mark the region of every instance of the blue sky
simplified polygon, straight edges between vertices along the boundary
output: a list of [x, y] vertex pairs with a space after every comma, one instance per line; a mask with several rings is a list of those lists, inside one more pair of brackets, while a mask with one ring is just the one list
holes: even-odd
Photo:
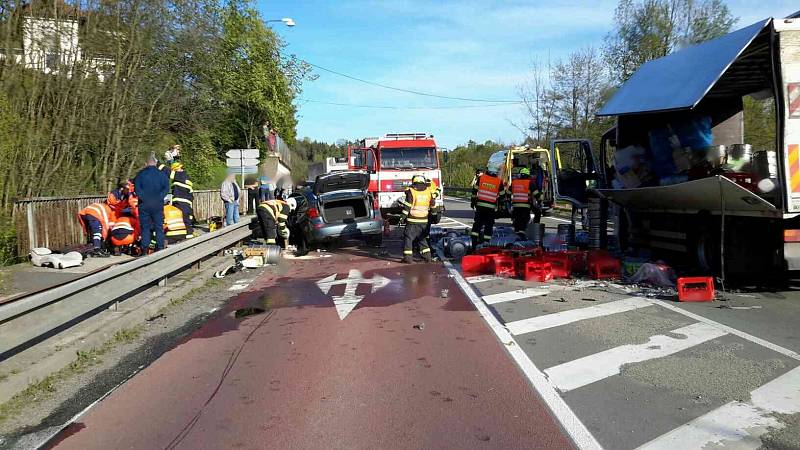
[[[592, 46], [599, 49], [611, 25], [616, 1], [523, 1], [321, 0], [256, 0], [265, 19], [293, 18], [298, 26], [288, 28], [279, 23], [273, 24], [289, 45], [288, 51], [309, 62], [340, 72], [388, 85], [449, 96], [487, 99], [518, 100], [517, 87], [528, 78], [533, 60], [558, 59], [581, 47]], [[365, 109], [310, 103], [299, 100], [298, 136], [330, 142], [340, 138], [358, 138], [392, 132], [426, 132], [434, 134], [440, 146], [451, 148], [472, 139], [479, 142], [490, 139], [508, 143], [521, 140], [522, 134], [511, 124], [524, 122], [524, 114], [519, 106], [460, 109]], [[304, 84], [302, 99], [339, 103], [409, 107], [454, 106], [476, 104], [423, 97], [370, 86], [316, 69], [319, 79]], [[798, 9], [797, 0], [732, 0], [727, 2], [734, 15], [740, 18], [735, 29], [770, 16], [782, 17]]]

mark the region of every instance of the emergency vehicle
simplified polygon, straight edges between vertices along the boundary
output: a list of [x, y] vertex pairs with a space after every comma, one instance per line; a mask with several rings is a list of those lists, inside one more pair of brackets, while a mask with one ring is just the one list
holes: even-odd
[[[412, 177], [420, 174], [442, 189], [441, 169], [437, 153], [437, 146], [433, 136], [426, 133], [392, 133], [379, 137], [369, 137], [348, 148], [348, 169], [353, 170], [363, 170], [370, 174], [369, 191], [374, 193], [384, 218], [394, 214], [400, 214], [402, 208], [399, 201], [404, 198], [404, 192], [411, 184]], [[441, 198], [436, 202], [444, 202]]]

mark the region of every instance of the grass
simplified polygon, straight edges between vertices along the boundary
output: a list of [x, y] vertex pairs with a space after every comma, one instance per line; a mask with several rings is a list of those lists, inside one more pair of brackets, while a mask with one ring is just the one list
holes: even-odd
[[[98, 348], [77, 351], [75, 360], [60, 370], [30, 385], [24, 390], [0, 406], [0, 423], [4, 422], [18, 413], [24, 408], [32, 404], [46, 399], [56, 391], [58, 385], [76, 375], [84, 372], [89, 368], [101, 362], [103, 355], [116, 346], [133, 342], [140, 336], [143, 330], [143, 325], [139, 325], [133, 328], [120, 329], [107, 341]], [[16, 369], [11, 371], [12, 375], [20, 372]], [[6, 376], [0, 380], [5, 380]]]
[[186, 302], [192, 298], [197, 294], [207, 289], [218, 286], [222, 284], [222, 280], [217, 278], [211, 278], [202, 285], [198, 287], [192, 289], [184, 295], [180, 297], [172, 299], [169, 303], [159, 310], [159, 313], [161, 313], [178, 306]]

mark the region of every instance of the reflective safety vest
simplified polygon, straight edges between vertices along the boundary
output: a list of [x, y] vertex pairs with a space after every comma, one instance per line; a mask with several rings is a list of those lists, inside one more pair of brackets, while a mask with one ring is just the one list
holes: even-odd
[[531, 179], [516, 179], [512, 181], [512, 202], [514, 207], [530, 208], [530, 193]]
[[121, 217], [116, 220], [110, 231], [112, 245], [121, 246], [130, 245], [134, 243], [138, 234], [139, 234], [137, 221], [129, 217]]
[[409, 189], [412, 199], [409, 205], [409, 213], [408, 222], [415, 223], [427, 223], [430, 210], [433, 200], [433, 196], [430, 188], [420, 191], [413, 189]]
[[164, 228], [166, 236], [170, 237], [181, 236], [185, 236], [187, 232], [183, 217], [181, 210], [174, 206], [170, 205], [165, 205], [163, 210], [164, 214]]
[[[79, 211], [79, 216], [92, 216], [100, 222], [101, 226], [101, 235], [102, 239], [106, 239], [109, 231], [115, 220], [115, 216], [113, 211], [107, 203], [93, 203]], [[85, 230], [88, 234], [91, 230]], [[84, 224], [82, 220], [80, 224]]]
[[501, 180], [497, 177], [484, 174], [478, 179], [477, 205], [489, 208], [495, 208], [500, 190], [501, 184]]

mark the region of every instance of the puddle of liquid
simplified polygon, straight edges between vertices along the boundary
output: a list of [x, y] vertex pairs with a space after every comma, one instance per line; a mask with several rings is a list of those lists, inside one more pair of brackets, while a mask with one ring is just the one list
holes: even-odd
[[234, 314], [235, 318], [242, 318], [254, 315], [265, 313], [266, 309], [255, 307], [248, 307], [242, 308], [236, 310]]

